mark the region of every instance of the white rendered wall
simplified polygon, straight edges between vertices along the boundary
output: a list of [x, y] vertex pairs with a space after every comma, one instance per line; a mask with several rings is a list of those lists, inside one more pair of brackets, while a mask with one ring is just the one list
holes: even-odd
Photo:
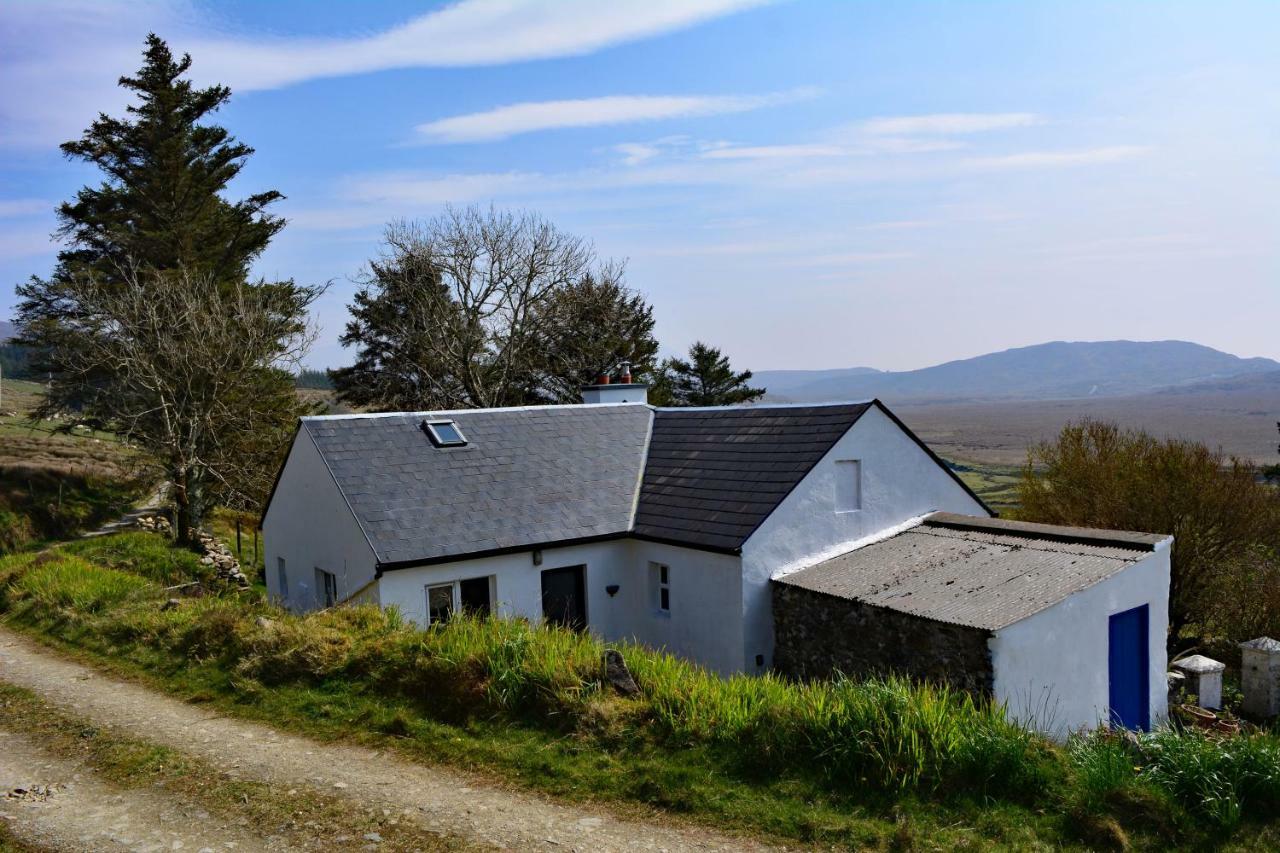
[[[588, 630], [606, 641], [632, 639], [654, 648], [663, 648], [725, 674], [740, 668], [741, 633], [740, 574], [738, 558], [665, 545], [621, 539], [542, 550], [542, 564], [534, 566], [531, 552], [522, 552], [385, 572], [379, 581], [379, 598], [384, 606], [397, 605], [405, 616], [421, 624], [426, 624], [426, 587], [435, 584], [478, 577], [494, 577], [496, 615], [539, 621], [542, 617], [541, 571], [584, 564]], [[649, 561], [665, 563], [669, 566], [671, 614], [661, 613], [652, 602]], [[606, 587], [617, 584], [618, 592], [609, 597]]]
[[[696, 662], [725, 676], [742, 670], [742, 646], [741, 559], [736, 556], [713, 553], [670, 545], [635, 540], [629, 542], [631, 553], [630, 565], [617, 598], [625, 598], [630, 620], [624, 634], [650, 647], [664, 650]], [[649, 562], [669, 565], [670, 614], [662, 614], [653, 601]]]
[[1045, 610], [1001, 630], [991, 640], [995, 700], [1007, 704], [1009, 715], [1061, 739], [1072, 731], [1107, 724], [1109, 716], [1109, 616], [1146, 604], [1149, 608], [1149, 707], [1153, 727], [1167, 717], [1166, 646], [1170, 568], [1170, 539], [1147, 558]]
[[[987, 511], [884, 413], [874, 406], [845, 434], [745, 543], [742, 555], [744, 640], [742, 667], [750, 673], [772, 666], [773, 632], [769, 579], [777, 571], [811, 562], [841, 543], [851, 543], [931, 511], [945, 511], [987, 517]], [[837, 471], [841, 460], [861, 460], [861, 510], [836, 513]], [[756, 666], [756, 655], [763, 655], [763, 667]]]
[[[322, 605], [316, 598], [315, 571], [317, 567], [337, 576], [338, 600], [342, 601], [367, 585], [375, 578], [375, 557], [373, 551], [340, 492], [312, 439], [304, 428], [298, 431], [263, 523], [263, 534], [266, 582], [270, 594], [295, 611], [310, 610]], [[289, 596], [281, 599], [278, 580], [278, 557], [285, 558]], [[376, 600], [376, 585], [361, 596], [362, 600]]]

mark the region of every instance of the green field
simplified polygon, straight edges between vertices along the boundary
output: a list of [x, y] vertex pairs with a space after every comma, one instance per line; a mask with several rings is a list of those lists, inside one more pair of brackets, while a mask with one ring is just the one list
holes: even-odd
[[1017, 485], [1021, 477], [1022, 469], [1014, 466], [971, 463], [955, 461], [950, 463], [953, 469], [960, 477], [985, 503], [1002, 516], [1007, 516], [1017, 509]]

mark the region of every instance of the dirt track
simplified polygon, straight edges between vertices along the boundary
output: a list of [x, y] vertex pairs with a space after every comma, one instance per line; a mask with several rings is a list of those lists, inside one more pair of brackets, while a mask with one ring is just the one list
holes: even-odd
[[[749, 839], [728, 837], [700, 829], [622, 819], [598, 808], [562, 805], [528, 793], [506, 790], [451, 769], [414, 764], [387, 753], [355, 746], [324, 744], [249, 722], [228, 718], [103, 674], [60, 657], [19, 634], [0, 628], [0, 680], [35, 692], [46, 701], [103, 729], [171, 748], [198, 757], [228, 775], [265, 782], [282, 792], [303, 787], [353, 800], [353, 808], [377, 808], [469, 844], [508, 849], [603, 851], [626, 850], [762, 850], [765, 846]], [[97, 832], [118, 817], [111, 811], [114, 793], [87, 781], [73, 790], [79, 806], [68, 809], [59, 817], [74, 831], [76, 819], [103, 825], [81, 827], [81, 834]], [[173, 824], [162, 817], [187, 807], [181, 803], [121, 806], [117, 801], [115, 807], [129, 810], [128, 834], [150, 839]], [[28, 744], [28, 758], [19, 759], [0, 749], [0, 776], [19, 778], [40, 760], [38, 745]], [[241, 849], [262, 849], [266, 842], [229, 838]], [[64, 767], [51, 772], [54, 783], [75, 769]], [[16, 835], [35, 823], [15, 821], [12, 825]], [[178, 837], [183, 849], [196, 850], [203, 846]]]

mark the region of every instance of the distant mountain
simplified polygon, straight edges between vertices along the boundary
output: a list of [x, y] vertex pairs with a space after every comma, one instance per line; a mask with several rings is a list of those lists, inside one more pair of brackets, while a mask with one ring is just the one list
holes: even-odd
[[[1210, 383], [1280, 370], [1280, 362], [1264, 358], [1242, 358], [1201, 345], [1180, 341], [1139, 342], [1107, 341], [1103, 342], [1054, 342], [1003, 351], [911, 371], [879, 372], [866, 369], [811, 371], [759, 371], [753, 384], [766, 386], [770, 397], [800, 402], [881, 398], [887, 401], [929, 401], [1059, 399], [1143, 394], [1200, 383]], [[768, 377], [780, 376], [782, 381], [771, 384]]]
[[1176, 386], [1161, 389], [1158, 393], [1162, 395], [1186, 395], [1231, 394], [1243, 393], [1248, 394], [1267, 392], [1280, 393], [1280, 369], [1262, 372], [1252, 373]]
[[6, 342], [17, 335], [17, 328], [12, 322], [8, 321], [0, 320], [0, 343]]
[[766, 387], [771, 397], [788, 396], [793, 391], [820, 381], [844, 379], [882, 373], [882, 371], [868, 367], [854, 367], [824, 370], [767, 370], [754, 372], [750, 384], [755, 387]]

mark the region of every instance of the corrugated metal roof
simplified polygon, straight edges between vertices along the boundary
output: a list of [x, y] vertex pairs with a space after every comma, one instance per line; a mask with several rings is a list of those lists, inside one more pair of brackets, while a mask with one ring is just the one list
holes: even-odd
[[[1111, 576], [1150, 555], [1154, 544], [1138, 543], [1123, 546], [1036, 536], [1028, 529], [986, 529], [987, 519], [971, 518], [968, 530], [958, 527], [963, 516], [947, 516], [936, 525], [929, 520], [905, 532], [820, 563], [774, 581], [942, 622], [995, 631], [1011, 625]], [[1059, 532], [1065, 537], [1072, 528], [1043, 527], [1042, 533]], [[1103, 531], [1083, 531], [1087, 535], [1102, 535]]]

